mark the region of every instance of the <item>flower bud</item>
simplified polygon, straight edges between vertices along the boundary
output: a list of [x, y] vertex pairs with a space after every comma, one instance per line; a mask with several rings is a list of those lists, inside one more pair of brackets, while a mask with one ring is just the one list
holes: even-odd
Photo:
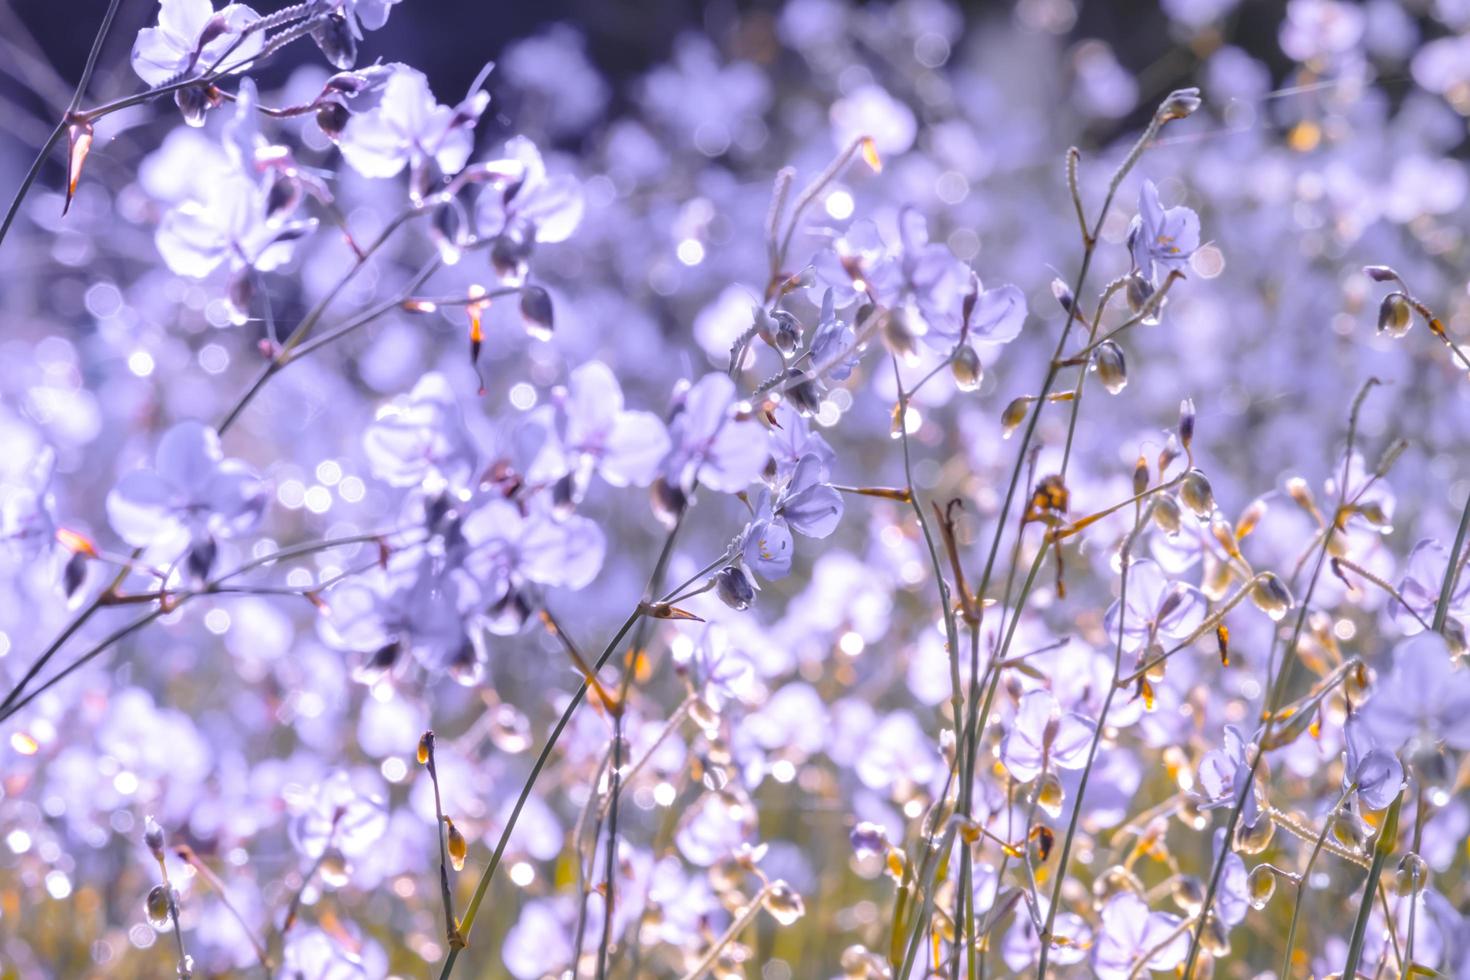
[[1200, 518], [1207, 518], [1215, 511], [1215, 504], [1211, 485], [1203, 473], [1197, 469], [1190, 469], [1184, 476], [1179, 489], [1179, 499]]
[[520, 290], [520, 322], [525, 323], [526, 333], [539, 341], [550, 341], [553, 322], [553, 311], [551, 311], [551, 294], [540, 287], [526, 287]]
[[821, 389], [809, 373], [798, 368], [790, 368], [787, 375], [788, 379], [798, 379], [789, 383], [785, 390], [786, 398], [801, 416], [808, 418], [816, 415], [821, 411], [822, 395]]
[[1004, 411], [1001, 418], [1003, 438], [1009, 438], [1026, 419], [1031, 399], [1025, 396], [1017, 398], [1010, 402]]
[[318, 878], [328, 887], [336, 889], [346, 886], [350, 880], [352, 868], [345, 855], [338, 848], [332, 848], [324, 854], [318, 867]]
[[1139, 314], [1144, 309], [1151, 299], [1155, 291], [1154, 285], [1137, 272], [1128, 277], [1125, 287], [1125, 297], [1130, 310], [1135, 314]]
[[1248, 901], [1252, 908], [1258, 911], [1264, 909], [1274, 894], [1276, 887], [1276, 874], [1268, 865], [1262, 864], [1252, 869], [1247, 880]]
[[1395, 270], [1385, 265], [1364, 266], [1363, 272], [1375, 281], [1381, 282], [1396, 281], [1399, 277]]
[[856, 824], [850, 833], [849, 838], [855, 853], [859, 858], [886, 853], [890, 847], [885, 828], [879, 824], [865, 821]]
[[800, 895], [796, 892], [783, 880], [776, 880], [765, 890], [763, 906], [780, 925], [791, 926], [805, 914], [804, 904]]
[[167, 888], [161, 884], [153, 887], [147, 895], [145, 902], [146, 913], [150, 922], [156, 928], [162, 929], [169, 924], [171, 916], [171, 897]]
[[772, 339], [773, 345], [779, 352], [788, 357], [794, 353], [800, 344], [801, 336], [801, 324], [793, 314], [784, 310], [776, 310], [771, 315], [775, 325]]
[[1280, 621], [1293, 605], [1293, 598], [1286, 586], [1274, 572], [1265, 572], [1260, 576], [1252, 587], [1250, 595], [1253, 603], [1270, 617], [1274, 621]]
[[1404, 336], [1412, 326], [1412, 308], [1403, 293], [1395, 292], [1384, 297], [1379, 310], [1377, 328], [1380, 333], [1386, 333], [1390, 336], [1396, 338]]
[[355, 64], [357, 50], [357, 44], [351, 27], [340, 11], [324, 19], [316, 22], [311, 31], [311, 36], [329, 62], [339, 69], [349, 69]]
[[165, 842], [165, 835], [163, 830], [151, 815], [145, 818], [144, 842], [156, 860], [163, 860], [163, 849]]
[[1407, 897], [1427, 888], [1430, 871], [1424, 859], [1416, 853], [1409, 852], [1400, 860], [1395, 876], [1395, 892], [1400, 896]]
[[1262, 813], [1253, 825], [1246, 826], [1243, 822], [1237, 826], [1235, 837], [1235, 849], [1242, 854], [1249, 856], [1262, 853], [1269, 845], [1274, 835], [1275, 824], [1271, 818]]
[[335, 141], [341, 136], [352, 114], [343, 103], [333, 100], [327, 100], [318, 105], [315, 115], [316, 121], [322, 132], [329, 138]]
[[688, 498], [684, 491], [677, 485], [660, 476], [655, 480], [650, 489], [651, 506], [656, 518], [666, 527], [673, 527], [688, 504]]
[[209, 98], [201, 87], [194, 85], [190, 85], [179, 89], [175, 92], [174, 101], [181, 112], [186, 123], [192, 127], [202, 127], [204, 123], [206, 114], [211, 105]]
[[1200, 879], [1192, 875], [1181, 874], [1174, 877], [1171, 889], [1171, 896], [1176, 905], [1188, 915], [1193, 917], [1204, 904], [1204, 886]]
[[957, 390], [964, 392], [970, 392], [978, 389], [983, 379], [983, 366], [977, 352], [967, 344], [959, 346], [951, 362], [951, 371]]
[[883, 319], [882, 330], [883, 342], [890, 352], [901, 360], [911, 365], [917, 360], [918, 353], [916, 336], [908, 323], [907, 317], [901, 310], [893, 309]]
[[435, 736], [433, 730], [429, 730], [424, 732], [418, 745], [417, 754], [417, 760], [420, 765], [427, 765], [432, 757], [432, 750]]
[[1338, 808], [1331, 818], [1331, 834], [1337, 842], [1354, 851], [1359, 852], [1363, 850], [1367, 839], [1367, 831], [1361, 819], [1349, 804]]
[[1091, 365], [1106, 389], [1111, 394], [1119, 394], [1128, 384], [1126, 361], [1122, 349], [1112, 341], [1103, 341], [1094, 352], [1091, 359]]
[[1043, 774], [1036, 790], [1036, 801], [1038, 806], [1054, 819], [1060, 815], [1065, 798], [1065, 792], [1060, 780], [1055, 773], [1048, 771]]
[[1178, 429], [1179, 440], [1187, 452], [1191, 447], [1194, 435], [1196, 414], [1193, 399], [1184, 399], [1180, 405]]
[[1141, 454], [1137, 458], [1132, 480], [1133, 491], [1135, 496], [1143, 494], [1149, 488], [1150, 476], [1147, 458]]
[[1156, 502], [1153, 509], [1153, 519], [1160, 528], [1172, 536], [1179, 533], [1181, 526], [1182, 514], [1175, 497], [1160, 495], [1155, 498]]
[[743, 611], [749, 608], [755, 598], [754, 586], [745, 570], [737, 565], [727, 565], [715, 574], [715, 593], [728, 606], [737, 611]]
[[1051, 283], [1051, 289], [1052, 293], [1064, 311], [1070, 313], [1075, 303], [1075, 298], [1069, 286], [1061, 278], [1054, 278]]
[[447, 851], [452, 868], [456, 871], [462, 870], [467, 856], [467, 842], [464, 836], [450, 818], [446, 816], [445, 821], [447, 828]]
[[1170, 93], [1165, 99], [1158, 110], [1158, 117], [1163, 122], [1182, 119], [1191, 115], [1200, 108], [1202, 102], [1198, 88], [1191, 87], [1176, 90]]

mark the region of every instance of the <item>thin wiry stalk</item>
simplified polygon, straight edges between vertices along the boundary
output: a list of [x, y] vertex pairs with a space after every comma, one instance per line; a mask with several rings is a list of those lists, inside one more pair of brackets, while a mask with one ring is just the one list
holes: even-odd
[[[1323, 533], [1320, 548], [1304, 595], [1301, 600], [1295, 624], [1279, 665], [1274, 664], [1275, 654], [1273, 645], [1271, 669], [1268, 669], [1268, 692], [1265, 704], [1266, 721], [1262, 736], [1253, 752], [1249, 766], [1227, 820], [1223, 847], [1213, 864], [1202, 905], [1198, 928], [1194, 930], [1184, 966], [1184, 978], [1192, 977], [1201, 947], [1203, 933], [1225, 865], [1225, 857], [1232, 851], [1234, 838], [1248, 793], [1252, 793], [1255, 779], [1265, 755], [1263, 745], [1269, 738], [1286, 689], [1286, 683], [1306, 622], [1312, 599], [1323, 568], [1326, 564], [1336, 527], [1336, 523], [1329, 523]], [[1370, 391], [1379, 381], [1371, 377], [1360, 389], [1351, 406], [1337, 505], [1333, 514], [1340, 513], [1348, 498], [1348, 467], [1355, 443], [1360, 409]]]
[[1072, 848], [1091, 774], [1100, 746], [1111, 706], [1119, 689], [1117, 682], [1122, 671], [1122, 660], [1126, 621], [1128, 617], [1127, 592], [1132, 549], [1152, 509], [1136, 505], [1134, 526], [1125, 540], [1121, 552], [1122, 567], [1120, 581], [1118, 633], [1115, 648], [1113, 677], [1096, 723], [1086, 762], [1082, 770], [1067, 829], [1063, 839], [1053, 886], [1043, 927], [1040, 931], [1041, 949], [1039, 956], [1038, 976], [1045, 975], [1057, 909], [1061, 902], [1061, 891], [1066, 875]]
[[1291, 966], [1300, 914], [1303, 908], [1312, 870], [1330, 832], [1335, 813], [1354, 788], [1349, 786], [1340, 796], [1329, 812], [1321, 830], [1317, 836], [1306, 862], [1296, 881], [1296, 893], [1283, 956], [1281, 977], [1291, 976]]
[[[1386, 861], [1395, 849], [1399, 819], [1404, 794], [1402, 788], [1390, 806], [1374, 848], [1374, 855], [1352, 932], [1342, 976], [1349, 978], [1356, 978], [1364, 944], [1375, 893]], [[1395, 932], [1392, 917], [1387, 917], [1390, 932]]]

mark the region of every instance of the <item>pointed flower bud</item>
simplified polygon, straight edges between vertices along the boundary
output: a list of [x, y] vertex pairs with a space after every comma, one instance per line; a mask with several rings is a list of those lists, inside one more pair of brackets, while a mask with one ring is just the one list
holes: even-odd
[[467, 841], [463, 835], [451, 819], [446, 816], [445, 821], [447, 829], [447, 850], [451, 865], [455, 871], [462, 871], [467, 854]]

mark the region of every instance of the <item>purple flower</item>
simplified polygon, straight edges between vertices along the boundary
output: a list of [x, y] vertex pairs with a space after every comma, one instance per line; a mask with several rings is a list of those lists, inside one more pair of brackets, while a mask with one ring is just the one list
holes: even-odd
[[[543, 510], [533, 509], [525, 514], [516, 504], [505, 500], [492, 500], [474, 509], [464, 518], [461, 532], [468, 548], [463, 564], [481, 592], [480, 604], [493, 610], [518, 596], [525, 585], [537, 585], [581, 590], [591, 583], [601, 569], [607, 542], [601, 529], [588, 518], [573, 515], [559, 521]], [[506, 620], [492, 619], [492, 629], [498, 632], [515, 632], [521, 624], [517, 617]]]
[[1192, 254], [1200, 245], [1199, 219], [1195, 212], [1184, 206], [1163, 209], [1157, 189], [1152, 181], [1145, 180], [1140, 190], [1139, 213], [1133, 220], [1128, 233], [1128, 244], [1136, 271], [1156, 286], [1161, 276], [1174, 271], [1184, 271]]
[[[1155, 643], [1161, 636], [1179, 641], [1195, 630], [1203, 620], [1209, 602], [1197, 588], [1181, 582], [1169, 582], [1157, 564], [1151, 560], [1139, 559], [1130, 565], [1126, 586], [1127, 615], [1122, 617], [1122, 636], [1123, 650], [1131, 652]], [[1105, 616], [1105, 629], [1110, 642], [1116, 642], [1119, 635], [1121, 602], [1114, 602]]]
[[1457, 750], [1470, 750], [1470, 669], [1456, 666], [1444, 637], [1437, 633], [1426, 631], [1399, 643], [1394, 649], [1392, 669], [1358, 716], [1365, 729], [1385, 746], [1398, 748], [1415, 738], [1431, 749], [1442, 742]]
[[1402, 765], [1394, 754], [1379, 746], [1357, 718], [1353, 718], [1345, 725], [1345, 743], [1343, 785], [1344, 792], [1351, 788], [1368, 809], [1383, 809], [1391, 803], [1402, 785], [1404, 773]]
[[228, 52], [232, 63], [245, 61], [255, 57], [262, 49], [265, 34], [257, 32], [239, 41], [244, 29], [260, 17], [253, 9], [242, 4], [229, 4], [216, 13], [210, 0], [161, 0], [157, 26], [141, 29], [133, 48], [131, 58], [133, 69], [144, 82], [156, 86], [176, 77], [196, 75], [213, 66]]
[[581, 221], [584, 205], [582, 191], [575, 177], [568, 175], [548, 175], [539, 149], [526, 137], [514, 137], [506, 143], [506, 158], [485, 165], [491, 170], [504, 175], [500, 185], [483, 190], [476, 203], [477, 232], [484, 237], [507, 236], [521, 243], [553, 243], [567, 240]]
[[42, 447], [30, 461], [16, 472], [0, 480], [0, 542], [27, 561], [36, 560], [50, 550], [55, 540], [56, 529], [50, 485], [55, 463], [55, 453], [48, 447]]
[[770, 456], [764, 431], [749, 415], [746, 406], [736, 400], [735, 383], [723, 373], [709, 373], [693, 385], [684, 396], [682, 407], [668, 427], [673, 447], [662, 468], [671, 481], [687, 491], [697, 483], [718, 492], [733, 493], [743, 489], [759, 476]]
[[[266, 504], [266, 487], [242, 461], [224, 458], [216, 431], [196, 421], [185, 421], [171, 428], [159, 441], [154, 469], [138, 469], [122, 476], [107, 497], [107, 512], [113, 528], [125, 542], [136, 547], [156, 547], [173, 553], [192, 544], [197, 550], [212, 549], [213, 538], [229, 538], [248, 532], [259, 521]], [[200, 574], [207, 574], [208, 561]]]
[[459, 607], [461, 596], [456, 577], [444, 573], [442, 568], [426, 556], [402, 552], [403, 557], [392, 562], [387, 570], [377, 569], [331, 591], [328, 598], [329, 615], [318, 620], [324, 639], [334, 646], [368, 655], [365, 668], [358, 677], [369, 682], [393, 667], [398, 652], [407, 651], [427, 668], [437, 670], [453, 664], [468, 642], [464, 620]]
[[426, 493], [435, 494], [447, 488], [464, 489], [472, 477], [476, 460], [475, 449], [448, 381], [435, 371], [422, 377], [410, 393], [381, 408], [363, 436], [363, 446], [374, 476], [396, 487], [422, 487]]
[[[238, 173], [205, 184], [203, 198], [188, 200], [166, 213], [155, 234], [155, 244], [170, 269], [179, 275], [202, 279], [224, 264], [238, 283], [253, 271], [269, 272], [291, 260], [296, 243], [316, 229], [317, 219], [289, 220], [289, 210], [274, 209], [270, 186]], [[237, 311], [237, 322], [243, 322], [244, 309]]]
[[566, 387], [553, 392], [553, 404], [540, 412], [540, 418], [553, 432], [527, 474], [532, 481], [552, 481], [571, 474], [578, 499], [594, 471], [612, 486], [648, 486], [652, 481], [671, 444], [663, 422], [653, 412], [625, 410], [622, 390], [610, 367], [599, 361], [591, 361], [573, 370]]
[[1000, 760], [1018, 781], [1027, 782], [1053, 767], [1060, 769], [1081, 769], [1085, 764], [1095, 729], [1093, 721], [1072, 712], [1062, 712], [1055, 698], [1046, 690], [1034, 690], [1022, 697], [1014, 718], [1000, 746]]
[[1111, 898], [1101, 911], [1101, 927], [1094, 952], [1094, 972], [1102, 980], [1125, 980], [1130, 977], [1139, 961], [1147, 957], [1145, 965], [1149, 970], [1160, 971], [1172, 970], [1184, 961], [1190, 946], [1190, 931], [1178, 929], [1183, 920], [1172, 914], [1151, 911], [1144, 899], [1129, 891]]
[[801, 457], [785, 484], [774, 494], [769, 490], [762, 491], [757, 509], [757, 518], [744, 531], [741, 552], [744, 561], [765, 579], [783, 578], [791, 569], [792, 530], [809, 537], [824, 538], [830, 535], [840, 521], [844, 507], [842, 494], [826, 483], [825, 467], [816, 454]]
[[[1401, 605], [1396, 598], [1390, 601], [1389, 607], [1397, 626], [1407, 635], [1417, 634], [1424, 630], [1423, 622], [1433, 621], [1449, 560], [1448, 552], [1440, 543], [1431, 539], [1424, 539], [1415, 544], [1407, 560], [1404, 575], [1398, 586], [1399, 595], [1405, 600]], [[1470, 597], [1470, 577], [1462, 574], [1451, 592], [1449, 607], [1450, 611], [1463, 612]]]
[[[328, 848], [334, 848], [350, 859], [366, 855], [381, 838], [388, 826], [387, 809], [375, 774], [366, 774], [359, 780], [344, 771], [337, 771], [308, 791], [291, 793], [286, 800], [291, 812], [289, 829], [292, 843], [300, 854], [307, 859], [319, 858]], [[375, 787], [365, 792], [360, 787], [366, 782]]]
[[432, 160], [444, 174], [456, 174], [463, 168], [473, 148], [473, 128], [489, 102], [489, 94], [479, 90], [455, 108], [436, 103], [424, 74], [402, 65], [395, 66], [384, 87], [379, 103], [369, 110], [352, 114], [338, 142], [345, 160], [364, 177], [392, 178], [408, 166], [416, 193], [426, 187], [428, 163]]

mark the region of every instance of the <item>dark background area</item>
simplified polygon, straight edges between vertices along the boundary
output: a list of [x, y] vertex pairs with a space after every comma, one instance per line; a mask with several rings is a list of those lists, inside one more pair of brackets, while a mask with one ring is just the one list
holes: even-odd
[[[382, 33], [369, 33], [360, 48], [358, 64], [367, 64], [380, 57], [407, 62], [426, 72], [436, 93], [464, 91], [486, 61], [496, 60], [507, 45], [559, 21], [573, 24], [585, 34], [591, 59], [613, 83], [616, 112], [626, 84], [667, 58], [675, 38], [684, 31], [698, 30], [723, 43], [736, 37], [735, 25], [773, 18], [781, 6], [779, 0], [545, 0], [492, 3], [487, 0], [401, 0]], [[107, 0], [0, 0], [0, 32], [40, 53], [68, 85], [78, 77], [95, 32], [107, 7]], [[1168, 72], [1170, 55], [1181, 43], [1156, 3], [1131, 0], [1081, 0], [1071, 39], [1097, 38], [1110, 43], [1121, 62], [1136, 74], [1151, 70]], [[127, 66], [127, 55], [138, 30], [155, 22], [156, 0], [123, 0], [98, 71], [97, 88], [86, 101], [130, 91], [136, 82]], [[1224, 27], [1226, 39], [1268, 63], [1279, 78], [1288, 68], [1275, 43], [1285, 4], [1279, 0], [1243, 0]], [[971, 0], [958, 5], [971, 17], [1006, 15], [1013, 5], [1005, 0]], [[310, 46], [292, 48], [282, 55], [284, 62], [316, 57]], [[12, 103], [37, 103], [33, 93], [10, 91]], [[258, 6], [264, 13], [283, 4], [271, 1]], [[1209, 46], [1214, 38], [1194, 39]]]

